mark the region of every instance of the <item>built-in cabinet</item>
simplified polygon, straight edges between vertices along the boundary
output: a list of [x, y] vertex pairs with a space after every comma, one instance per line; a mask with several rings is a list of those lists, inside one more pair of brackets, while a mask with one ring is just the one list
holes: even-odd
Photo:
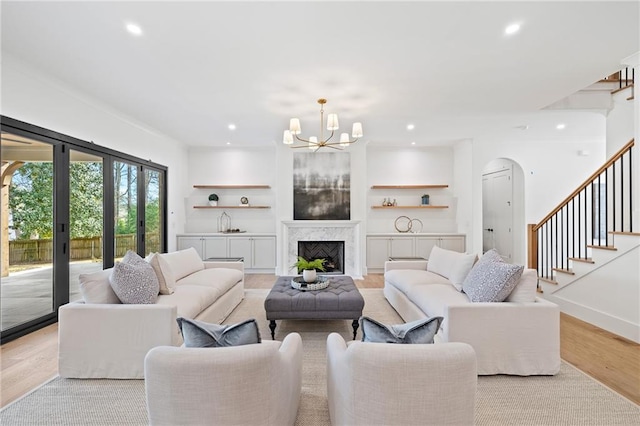
[[240, 257], [244, 258], [244, 262], [245, 272], [252, 273], [274, 273], [276, 265], [276, 239], [275, 235], [254, 234], [243, 234], [234, 235], [216, 234], [199, 234], [177, 235], [177, 244], [178, 250], [194, 247], [202, 259], [213, 258], [231, 258]]
[[464, 253], [466, 249], [466, 236], [463, 234], [368, 234], [366, 240], [367, 244], [367, 256], [366, 263], [368, 272], [384, 272], [384, 264], [390, 257], [407, 258], [420, 257], [428, 259], [431, 249], [435, 246]]
[[229, 257], [244, 257], [245, 269], [256, 269], [260, 270], [269, 269], [273, 270], [276, 266], [276, 242], [275, 237], [228, 237], [228, 253]]

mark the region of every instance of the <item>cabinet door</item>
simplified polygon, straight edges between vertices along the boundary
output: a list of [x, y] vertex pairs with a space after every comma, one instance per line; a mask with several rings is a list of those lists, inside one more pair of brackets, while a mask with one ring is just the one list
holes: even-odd
[[203, 241], [204, 243], [204, 255], [203, 259], [214, 258], [227, 257], [226, 237], [204, 237]]
[[258, 269], [272, 269], [276, 267], [276, 241], [275, 237], [255, 237], [252, 239], [253, 245], [253, 263], [252, 267]]
[[177, 237], [177, 249], [182, 250], [187, 249], [193, 247], [198, 253], [201, 258], [205, 259], [203, 248], [203, 241], [202, 237], [196, 236], [198, 237]]
[[433, 248], [435, 246], [439, 244], [439, 237], [418, 237], [416, 240], [416, 257], [422, 257], [428, 259]]
[[228, 238], [229, 257], [244, 257], [244, 262], [245, 268], [251, 268], [253, 263], [252, 250], [252, 239], [248, 237], [234, 237], [236, 236]]
[[367, 258], [366, 263], [368, 268], [382, 269], [389, 256], [389, 252], [390, 238], [386, 237], [367, 237]]
[[395, 257], [414, 257], [414, 237], [392, 237], [390, 244], [390, 256]]
[[439, 242], [439, 246], [444, 249], [455, 251], [463, 253], [466, 251], [465, 237], [461, 236], [449, 236], [445, 237], [441, 237]]

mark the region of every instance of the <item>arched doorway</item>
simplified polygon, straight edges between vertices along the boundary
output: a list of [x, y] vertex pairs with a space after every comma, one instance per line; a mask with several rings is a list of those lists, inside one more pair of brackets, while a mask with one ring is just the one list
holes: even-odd
[[526, 232], [524, 220], [524, 174], [520, 165], [512, 160], [504, 158], [498, 158], [488, 163], [484, 168], [482, 174], [482, 213], [483, 253], [491, 249], [496, 249], [507, 263], [525, 264], [525, 238]]

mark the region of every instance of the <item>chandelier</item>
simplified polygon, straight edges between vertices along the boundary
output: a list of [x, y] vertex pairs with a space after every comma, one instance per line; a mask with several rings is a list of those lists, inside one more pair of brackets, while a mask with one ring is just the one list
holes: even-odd
[[328, 114], [326, 128], [332, 132], [325, 140], [323, 131], [324, 119], [324, 105], [328, 100], [321, 98], [316, 101], [320, 106], [320, 128], [319, 139], [315, 136], [311, 136], [307, 139], [297, 136], [302, 133], [299, 118], [291, 118], [289, 130], [284, 130], [283, 143], [286, 145], [293, 145], [295, 140], [304, 144], [291, 146], [291, 148], [307, 148], [316, 151], [323, 147], [328, 147], [333, 149], [340, 150], [355, 142], [363, 136], [362, 125], [360, 122], [353, 123], [351, 140], [348, 133], [341, 133], [339, 141], [335, 142], [330, 142], [335, 132], [339, 127], [337, 114], [334, 113]]

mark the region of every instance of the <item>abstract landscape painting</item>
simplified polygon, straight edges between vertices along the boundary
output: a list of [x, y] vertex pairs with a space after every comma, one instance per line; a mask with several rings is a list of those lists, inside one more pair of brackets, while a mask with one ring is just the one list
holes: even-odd
[[294, 153], [293, 176], [294, 202], [294, 220], [350, 220], [350, 153], [330, 153]]

